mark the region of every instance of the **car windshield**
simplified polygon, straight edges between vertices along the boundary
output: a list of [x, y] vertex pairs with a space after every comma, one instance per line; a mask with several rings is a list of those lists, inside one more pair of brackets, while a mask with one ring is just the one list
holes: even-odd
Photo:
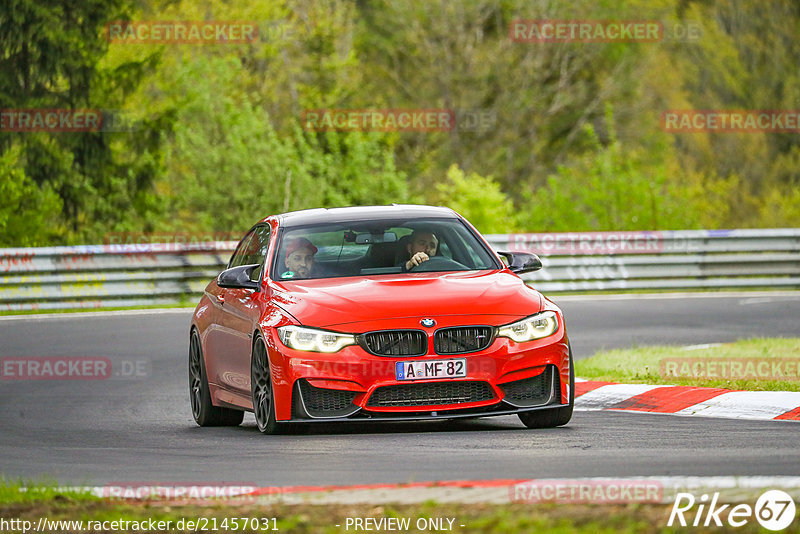
[[[443, 272], [499, 269], [503, 266], [472, 230], [459, 219], [416, 219], [380, 220], [322, 224], [288, 228], [282, 232], [271, 271], [273, 280], [284, 281], [303, 279], [427, 272]], [[418, 251], [417, 264], [408, 263]]]

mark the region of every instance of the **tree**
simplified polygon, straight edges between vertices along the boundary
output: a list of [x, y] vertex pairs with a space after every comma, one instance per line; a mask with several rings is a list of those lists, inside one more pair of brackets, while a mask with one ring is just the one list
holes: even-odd
[[226, 231], [243, 231], [256, 220], [272, 213], [315, 207], [403, 202], [408, 198], [404, 175], [395, 168], [391, 144], [385, 134], [373, 132], [303, 132], [297, 120], [290, 134], [279, 135], [268, 112], [252, 100], [252, 95], [242, 91], [227, 91], [242, 74], [238, 61], [232, 58], [204, 56], [180, 66], [172, 91], [184, 97], [177, 104], [179, 111], [167, 161], [168, 171], [158, 185], [169, 203], [169, 211], [177, 215], [162, 224], [183, 229]]
[[0, 217], [0, 246], [7, 247], [30, 246], [41, 246], [49, 244], [52, 238], [59, 233], [59, 229], [52, 219], [53, 213], [59, 213], [61, 209], [61, 200], [47, 185], [40, 187], [27, 177], [19, 162], [20, 148], [16, 147], [0, 155]]
[[607, 146], [602, 146], [592, 127], [586, 125], [586, 135], [594, 140], [595, 148], [569, 166], [560, 166], [557, 173], [549, 176], [545, 186], [528, 195], [525, 209], [521, 210], [520, 225], [530, 231], [644, 230], [694, 228], [698, 226], [698, 212], [690, 201], [699, 197], [670, 178], [670, 167], [675, 165], [669, 158], [671, 151], [664, 144], [658, 159], [623, 147], [616, 137], [613, 116], [608, 107], [606, 118], [608, 134], [611, 140]]
[[440, 203], [454, 210], [466, 218], [482, 233], [505, 233], [515, 231], [515, 215], [513, 203], [501, 190], [499, 185], [491, 176], [483, 177], [475, 173], [466, 174], [454, 163], [447, 171], [447, 180], [436, 185]]
[[[0, 75], [0, 95], [6, 109], [121, 110], [124, 106], [126, 95], [136, 88], [144, 74], [156, 66], [157, 56], [153, 55], [114, 66], [100, 65], [108, 47], [102, 28], [108, 21], [128, 18], [133, 9], [133, 0], [114, 0], [99, 2], [52, 1], [46, 7], [34, 0], [9, 0], [0, 4]], [[72, 241], [98, 240], [107, 231], [125, 227], [133, 218], [149, 219], [152, 205], [151, 186], [158, 171], [161, 134], [170, 125], [167, 117], [150, 117], [139, 123], [136, 132], [113, 133], [100, 131], [54, 133], [50, 132], [0, 132], [0, 153], [18, 146], [25, 176], [44, 191], [54, 190], [60, 198], [63, 212], [56, 220], [65, 222], [66, 232], [58, 239]]]

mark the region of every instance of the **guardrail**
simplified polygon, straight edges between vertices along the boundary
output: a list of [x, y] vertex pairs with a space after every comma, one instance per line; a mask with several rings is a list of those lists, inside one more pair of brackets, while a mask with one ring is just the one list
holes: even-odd
[[494, 248], [515, 251], [530, 251], [540, 254], [544, 269], [522, 277], [544, 292], [639, 290], [713, 289], [726, 288], [800, 288], [800, 229], [741, 230], [700, 230], [641, 232], [596, 232], [561, 234], [519, 234], [486, 236]]
[[[547, 293], [586, 291], [709, 289], [726, 288], [800, 288], [800, 229], [770, 229], [764, 230], [563, 233], [559, 234], [520, 234], [486, 235], [487, 239], [496, 250], [529, 251], [540, 254], [544, 267], [541, 271], [522, 276], [527, 282]], [[179, 244], [94, 245], [62, 247], [0, 249], [0, 310], [87, 308], [185, 303], [194, 304], [206, 285], [226, 264], [236, 244], [230, 240], [205, 243]]]
[[0, 310], [16, 310], [108, 307], [195, 303], [210, 280], [215, 277], [226, 264], [237, 243], [232, 241], [193, 244], [171, 243], [167, 244], [97, 245], [33, 248], [0, 249]]

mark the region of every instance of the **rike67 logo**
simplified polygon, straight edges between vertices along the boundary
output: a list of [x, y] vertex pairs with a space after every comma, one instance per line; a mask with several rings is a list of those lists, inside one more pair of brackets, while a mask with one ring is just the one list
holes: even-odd
[[703, 494], [698, 500], [692, 493], [677, 493], [667, 524], [670, 528], [676, 523], [681, 526], [708, 527], [721, 527], [727, 525], [731, 527], [742, 527], [754, 518], [764, 529], [772, 531], [780, 531], [791, 525], [795, 518], [796, 509], [794, 501], [788, 493], [780, 490], [768, 490], [757, 499], [754, 508], [748, 504], [719, 504], [719, 492], [713, 494], [710, 499], [708, 494]]

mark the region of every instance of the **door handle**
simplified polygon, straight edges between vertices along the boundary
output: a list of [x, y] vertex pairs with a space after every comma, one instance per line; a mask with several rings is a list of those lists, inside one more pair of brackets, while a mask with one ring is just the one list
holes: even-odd
[[220, 294], [215, 295], [216, 299], [218, 303], [224, 303], [225, 299], [224, 295], [220, 293]]

